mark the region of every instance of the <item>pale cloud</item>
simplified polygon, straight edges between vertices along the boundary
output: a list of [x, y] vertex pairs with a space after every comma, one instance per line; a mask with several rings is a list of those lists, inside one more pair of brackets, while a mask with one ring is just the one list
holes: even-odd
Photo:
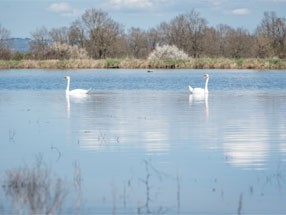
[[222, 5], [223, 1], [221, 0], [210, 0], [210, 2], [212, 5], [217, 7]]
[[250, 10], [246, 8], [237, 8], [239, 9], [235, 9], [231, 11], [232, 14], [237, 15], [245, 15], [250, 13]]
[[117, 8], [121, 9], [122, 8], [129, 8], [140, 9], [144, 9], [153, 7], [153, 2], [149, 0], [111, 0], [110, 3], [111, 6]]
[[49, 6], [49, 9], [54, 12], [62, 13], [63, 12], [67, 12], [72, 10], [71, 6], [67, 3], [66, 2], [63, 2], [59, 3], [54, 3]]
[[48, 9], [53, 12], [56, 13], [60, 14], [62, 16], [76, 16], [81, 13], [80, 11], [71, 7], [71, 5], [66, 2], [62, 2], [58, 3], [52, 3], [49, 7]]

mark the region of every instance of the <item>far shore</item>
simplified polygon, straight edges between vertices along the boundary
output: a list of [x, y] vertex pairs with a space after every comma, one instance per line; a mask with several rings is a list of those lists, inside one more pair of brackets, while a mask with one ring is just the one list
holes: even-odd
[[189, 60], [156, 60], [156, 61], [140, 59], [109, 59], [95, 60], [89, 59], [51, 60], [0, 60], [0, 69], [70, 69], [88, 69], [95, 68], [102, 69], [106, 68], [121, 69], [191, 69], [243, 69], [266, 70], [286, 70], [286, 59], [272, 58], [263, 59], [255, 58], [249, 58], [245, 59], [241, 58], [236, 59], [218, 58], [194, 58]]

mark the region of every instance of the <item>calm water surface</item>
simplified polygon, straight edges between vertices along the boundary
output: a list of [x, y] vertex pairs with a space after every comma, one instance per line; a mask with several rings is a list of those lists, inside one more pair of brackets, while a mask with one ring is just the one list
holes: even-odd
[[[2, 178], [6, 171], [24, 165], [32, 165], [37, 157], [41, 156], [52, 172], [73, 184], [75, 167], [80, 170], [81, 178], [80, 204], [74, 206], [84, 214], [257, 214], [286, 214], [286, 83], [286, 71], [186, 70], [160, 70], [149, 73], [144, 70], [78, 70], [74, 71], [56, 70], [2, 70], [0, 74], [0, 172]], [[66, 83], [62, 78], [66, 75], [70, 75], [72, 79], [71, 88], [92, 88], [92, 94], [82, 98], [66, 97], [64, 92]], [[189, 95], [188, 84], [201, 88], [204, 84], [202, 75], [207, 72], [210, 76], [208, 97], [196, 98]], [[77, 192], [71, 189], [62, 212], [72, 210]], [[0, 198], [2, 206], [8, 199], [2, 192]]]

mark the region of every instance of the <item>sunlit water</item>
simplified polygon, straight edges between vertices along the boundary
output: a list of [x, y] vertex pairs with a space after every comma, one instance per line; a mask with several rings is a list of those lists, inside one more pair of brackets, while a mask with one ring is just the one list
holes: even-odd
[[[73, 184], [75, 166], [80, 169], [82, 181], [80, 201], [75, 204], [71, 203], [75, 198], [67, 198], [63, 211], [80, 210], [82, 214], [143, 214], [147, 213], [158, 214], [286, 214], [286, 83], [286, 71], [279, 71], [179, 70], [164, 71], [160, 69], [148, 74], [146, 70], [78, 70], [74, 71], [16, 70], [5, 70], [0, 72], [0, 169], [1, 177], [10, 169], [25, 165], [32, 165], [39, 155], [53, 172]], [[63, 78], [66, 74], [72, 77], [71, 88], [92, 88], [92, 93], [85, 98], [66, 97], [64, 92], [66, 84]], [[192, 97], [188, 91], [188, 84], [201, 88], [204, 84], [203, 73], [210, 74], [209, 95], [203, 98]], [[2, 192], [0, 199], [2, 203], [8, 200]], [[76, 196], [77, 192], [71, 188], [69, 196]]]

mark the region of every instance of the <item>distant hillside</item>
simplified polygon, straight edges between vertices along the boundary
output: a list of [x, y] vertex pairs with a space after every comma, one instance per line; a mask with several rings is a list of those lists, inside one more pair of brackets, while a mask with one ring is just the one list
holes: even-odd
[[8, 41], [9, 47], [12, 51], [27, 52], [29, 51], [29, 47], [31, 40], [30, 38], [10, 38]]

